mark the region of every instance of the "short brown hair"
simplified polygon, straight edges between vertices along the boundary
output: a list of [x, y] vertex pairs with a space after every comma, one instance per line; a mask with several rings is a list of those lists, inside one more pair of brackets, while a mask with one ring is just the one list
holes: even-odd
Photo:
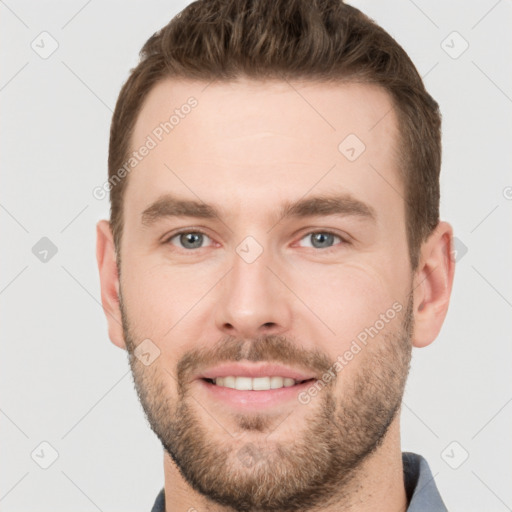
[[[421, 244], [439, 223], [439, 177], [441, 161], [441, 117], [437, 103], [427, 92], [414, 65], [402, 47], [385, 31], [363, 13], [339, 0], [198, 0], [189, 5], [160, 30], [150, 37], [141, 50], [139, 64], [132, 70], [120, 93], [112, 119], [108, 163], [110, 184], [128, 157], [133, 130], [144, 101], [152, 87], [163, 79], [172, 77], [205, 81], [230, 81], [242, 77], [258, 80], [273, 79], [327, 82], [346, 81], [378, 84], [391, 95], [399, 125], [399, 140], [397, 144], [398, 165], [405, 192], [406, 224], [410, 263], [413, 270], [417, 268]], [[117, 252], [120, 251], [123, 223], [123, 197], [126, 181], [126, 176], [110, 188], [111, 214], [110, 222]]]

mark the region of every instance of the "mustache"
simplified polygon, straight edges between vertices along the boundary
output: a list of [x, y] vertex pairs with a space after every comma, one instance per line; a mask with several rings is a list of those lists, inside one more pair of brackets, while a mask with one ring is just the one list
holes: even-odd
[[192, 375], [218, 364], [243, 361], [280, 363], [288, 366], [299, 367], [315, 374], [323, 374], [331, 368], [332, 362], [327, 355], [321, 352], [318, 348], [306, 349], [301, 344], [286, 337], [278, 335], [264, 335], [251, 340], [237, 338], [233, 336], [226, 336], [221, 338], [212, 347], [201, 347], [187, 352], [177, 363], [176, 374], [179, 383], [189, 382]]

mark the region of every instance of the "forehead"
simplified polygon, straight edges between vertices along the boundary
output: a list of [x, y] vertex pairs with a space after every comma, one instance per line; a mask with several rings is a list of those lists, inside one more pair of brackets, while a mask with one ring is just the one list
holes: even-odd
[[[205, 200], [209, 198], [222, 208], [228, 205], [247, 208], [251, 204], [260, 211], [269, 205], [303, 196], [313, 189], [320, 193], [338, 191], [366, 197], [368, 201], [377, 205], [387, 199], [400, 200], [402, 188], [396, 165], [397, 121], [390, 97], [385, 90], [375, 85], [355, 83], [329, 83], [242, 80], [210, 83], [167, 79], [156, 85], [148, 95], [135, 125], [131, 143], [132, 152], [144, 153], [130, 172], [125, 197], [125, 204], [129, 202], [131, 211], [140, 213], [163, 193], [172, 192], [191, 198]], [[140, 151], [145, 145], [150, 150]]]

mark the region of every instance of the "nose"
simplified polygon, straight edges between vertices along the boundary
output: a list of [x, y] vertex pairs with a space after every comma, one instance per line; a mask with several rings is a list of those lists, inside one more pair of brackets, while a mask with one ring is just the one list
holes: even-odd
[[275, 335], [282, 334], [290, 328], [292, 314], [289, 294], [283, 284], [276, 276], [279, 272], [278, 266], [271, 262], [271, 258], [265, 252], [255, 261], [249, 263], [237, 254], [234, 255], [232, 269], [223, 281], [216, 309], [216, 324], [218, 329], [224, 333], [233, 336], [244, 338], [248, 338], [271, 334]]

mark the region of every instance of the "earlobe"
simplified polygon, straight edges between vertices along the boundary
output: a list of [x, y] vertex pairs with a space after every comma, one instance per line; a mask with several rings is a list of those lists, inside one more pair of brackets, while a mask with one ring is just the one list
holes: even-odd
[[96, 226], [97, 241], [96, 248], [96, 255], [100, 279], [101, 295], [102, 306], [107, 319], [109, 336], [110, 340], [117, 346], [121, 348], [126, 349], [123, 332], [120, 306], [119, 301], [119, 280], [115, 249], [113, 238], [109, 222], [105, 220], [100, 220]]
[[438, 335], [440, 331], [448, 310], [454, 275], [455, 263], [451, 253], [452, 247], [453, 230], [450, 224], [442, 221], [422, 246], [419, 265], [415, 275], [413, 287], [414, 303], [414, 322], [413, 345], [417, 347], [424, 347], [433, 342]]

